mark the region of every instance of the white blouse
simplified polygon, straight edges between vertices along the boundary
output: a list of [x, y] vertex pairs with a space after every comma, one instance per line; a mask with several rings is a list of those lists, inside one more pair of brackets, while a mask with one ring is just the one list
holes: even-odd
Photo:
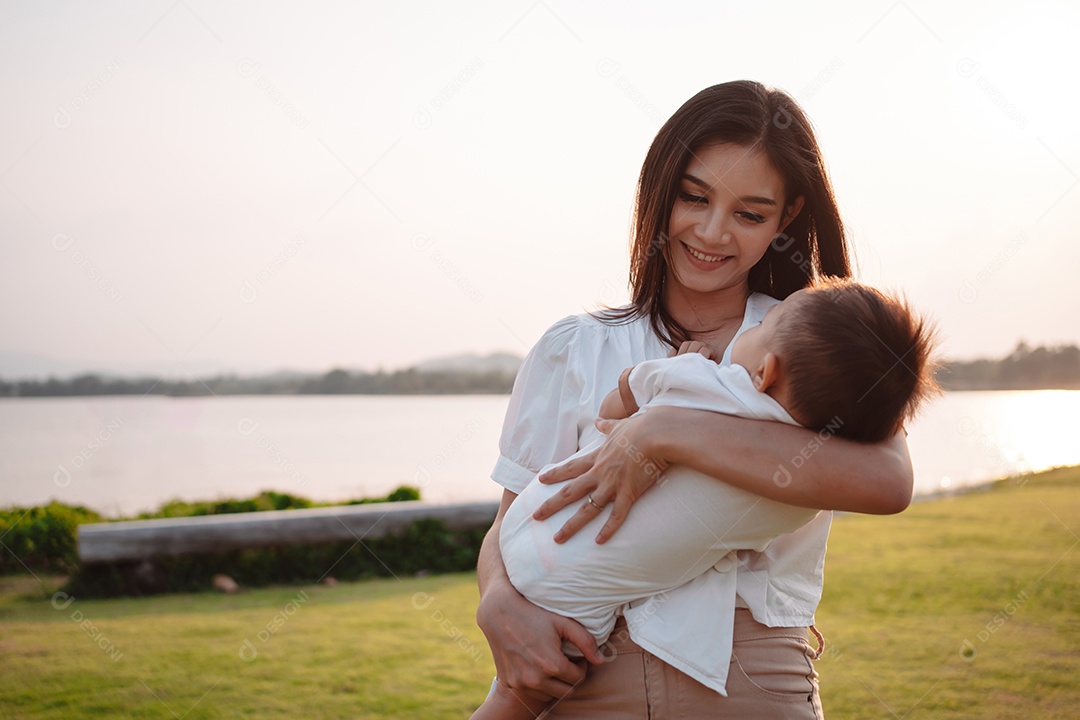
[[[547, 330], [527, 356], [517, 374], [499, 442], [500, 454], [491, 478], [517, 495], [544, 466], [565, 459], [601, 435], [593, 424], [604, 396], [616, 386], [621, 370], [644, 361], [667, 357], [670, 348], [655, 335], [646, 316], [624, 324], [606, 324], [587, 314], [566, 317]], [[740, 605], [748, 607], [757, 621], [772, 627], [800, 627], [810, 625], [822, 591], [824, 557], [832, 512], [823, 512], [796, 532], [777, 538], [765, 551], [740, 551], [737, 584]], [[754, 293], [748, 300], [742, 325], [734, 337], [760, 322], [777, 299]], [[703, 594], [697, 611], [704, 620], [712, 610], [710, 598]], [[726, 350], [721, 364], [730, 364], [732, 341]]]

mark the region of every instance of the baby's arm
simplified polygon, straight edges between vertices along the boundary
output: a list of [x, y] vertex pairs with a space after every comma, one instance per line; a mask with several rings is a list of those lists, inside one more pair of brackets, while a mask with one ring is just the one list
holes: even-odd
[[602, 402], [598, 414], [599, 418], [616, 420], [628, 418], [636, 412], [639, 408], [628, 385], [628, 377], [633, 368], [626, 368], [620, 375], [618, 386], [609, 393]]
[[[598, 414], [598, 418], [605, 419], [618, 420], [628, 418], [640, 409], [629, 386], [628, 378], [633, 368], [627, 368], [621, 374], [616, 388], [609, 392], [602, 402]], [[678, 350], [672, 356], [676, 356], [691, 353], [698, 353], [709, 359], [715, 359], [711, 350], [701, 342], [695, 341], [687, 341], [682, 343]]]

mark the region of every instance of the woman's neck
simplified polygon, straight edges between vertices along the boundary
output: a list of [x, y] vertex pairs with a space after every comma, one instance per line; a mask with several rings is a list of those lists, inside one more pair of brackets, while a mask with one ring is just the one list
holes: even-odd
[[664, 301], [667, 309], [673, 319], [689, 331], [696, 340], [711, 335], [727, 335], [729, 330], [740, 326], [745, 313], [746, 304], [749, 293], [748, 286], [744, 284], [704, 293], [691, 290], [675, 282], [668, 282], [664, 292]]

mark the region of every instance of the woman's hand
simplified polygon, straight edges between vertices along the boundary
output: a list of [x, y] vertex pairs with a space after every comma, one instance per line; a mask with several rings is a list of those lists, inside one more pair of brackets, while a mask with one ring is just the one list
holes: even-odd
[[613, 535], [624, 522], [634, 502], [659, 479], [667, 466], [666, 460], [655, 456], [648, 442], [650, 434], [650, 410], [623, 420], [596, 420], [596, 427], [609, 436], [604, 444], [595, 451], [549, 471], [540, 476], [541, 483], [567, 482], [566, 486], [557, 494], [542, 504], [533, 517], [541, 521], [567, 505], [591, 497], [592, 502], [585, 501], [579, 509], [554, 536], [556, 542], [564, 542], [597, 516], [609, 503], [614, 505], [608, 519], [596, 537], [596, 543], [603, 543]]
[[483, 593], [477, 611], [477, 622], [487, 639], [494, 658], [499, 682], [510, 689], [543, 701], [565, 697], [585, 676], [587, 664], [583, 661], [572, 662], [562, 651], [564, 640], [578, 647], [590, 662], [600, 663], [604, 661], [591, 634], [576, 621], [544, 610], [529, 602], [507, 582], [493, 586]]

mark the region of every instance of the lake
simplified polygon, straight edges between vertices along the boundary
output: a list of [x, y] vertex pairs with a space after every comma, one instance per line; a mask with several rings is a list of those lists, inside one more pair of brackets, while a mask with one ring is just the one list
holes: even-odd
[[[117, 397], [0, 399], [0, 507], [41, 504], [52, 500], [88, 506], [113, 517], [154, 509], [168, 499], [194, 500], [253, 496], [265, 488], [330, 501], [383, 495], [403, 483], [420, 487], [424, 499], [439, 502], [497, 500], [501, 491], [489, 479], [508, 396], [236, 396], [213, 398]], [[1080, 391], [949, 392], [931, 404], [908, 432], [919, 494], [966, 486], [1009, 475], [1061, 465], [1080, 464]]]

